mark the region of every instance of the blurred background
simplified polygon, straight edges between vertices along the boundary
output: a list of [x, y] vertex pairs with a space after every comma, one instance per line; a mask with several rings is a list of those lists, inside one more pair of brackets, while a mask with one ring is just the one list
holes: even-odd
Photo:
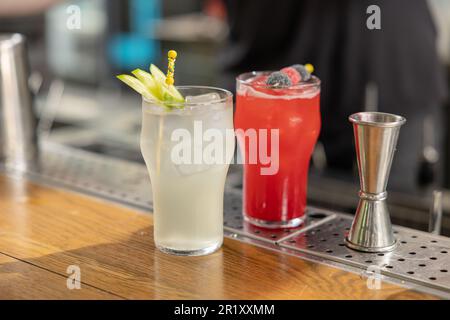
[[[180, 59], [176, 66], [176, 84], [196, 84], [220, 86], [218, 66], [216, 57], [227, 35], [228, 30], [225, 18], [226, 11], [222, 1], [178, 0], [107, 0], [82, 1], [43, 1], [42, 5], [31, 9], [38, 1], [31, 1], [15, 11], [10, 8], [14, 5], [11, 1], [8, 13], [0, 14], [0, 33], [17, 32], [27, 35], [32, 84], [36, 93], [35, 103], [37, 115], [41, 117], [40, 129], [45, 129], [44, 138], [67, 144], [74, 145], [96, 152], [104, 152], [136, 161], [141, 161], [138, 146], [138, 135], [140, 128], [140, 96], [117, 80], [115, 76], [120, 73], [128, 73], [135, 68], [148, 69], [151, 62], [165, 70], [167, 66], [167, 51], [172, 48], [180, 52]], [[79, 16], [81, 25], [76, 25]]]
[[[239, 73], [252, 70], [275, 70], [294, 63], [313, 63], [322, 82], [322, 100], [323, 132], [313, 157], [309, 190], [309, 203], [352, 213], [356, 201], [358, 185], [351, 126], [346, 119], [350, 113], [365, 110], [377, 110], [404, 115], [408, 121], [403, 130], [392, 172], [389, 201], [394, 222], [426, 230], [432, 190], [444, 190], [444, 207], [443, 234], [450, 234], [450, 142], [448, 129], [448, 76], [450, 69], [450, 0], [335, 1], [331, 0], [310, 1], [222, 0], [40, 0], [2, 0], [0, 7], [0, 33], [22, 32], [27, 38], [31, 74], [30, 81], [40, 138], [97, 153], [143, 163], [139, 148], [140, 114], [140, 96], [115, 79], [115, 75], [128, 72], [138, 67], [145, 69], [153, 62], [165, 71], [167, 50], [178, 50], [175, 78], [178, 84], [219, 86], [234, 91], [234, 79]], [[381, 30], [366, 29], [367, 6], [377, 3], [381, 9]]]

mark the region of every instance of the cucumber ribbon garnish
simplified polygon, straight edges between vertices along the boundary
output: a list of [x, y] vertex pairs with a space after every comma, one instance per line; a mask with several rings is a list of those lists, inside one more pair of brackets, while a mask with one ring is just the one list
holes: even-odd
[[174, 64], [176, 56], [176, 51], [170, 50], [168, 54], [169, 64], [168, 73], [167, 77], [159, 68], [152, 64], [150, 66], [150, 73], [141, 69], [136, 69], [131, 72], [133, 75], [122, 74], [117, 76], [117, 78], [132, 88], [146, 99], [170, 108], [182, 108], [185, 101], [184, 97], [180, 93], [173, 84], [174, 82]]

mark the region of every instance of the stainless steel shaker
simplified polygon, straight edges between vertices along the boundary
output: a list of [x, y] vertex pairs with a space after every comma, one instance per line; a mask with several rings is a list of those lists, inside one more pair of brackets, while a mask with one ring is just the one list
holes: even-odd
[[0, 34], [0, 162], [6, 166], [25, 171], [37, 165], [37, 158], [38, 154], [36, 124], [36, 120], [32, 106], [32, 98], [28, 84], [29, 73], [26, 49], [26, 41], [24, 36], [16, 33], [14, 34]]

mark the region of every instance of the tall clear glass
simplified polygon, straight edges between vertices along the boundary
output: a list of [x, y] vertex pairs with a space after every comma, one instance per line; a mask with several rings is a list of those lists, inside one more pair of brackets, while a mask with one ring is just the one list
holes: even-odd
[[154, 223], [154, 239], [157, 247], [164, 252], [180, 255], [202, 255], [211, 253], [220, 248], [223, 241], [223, 198], [225, 181], [229, 165], [233, 157], [235, 142], [233, 128], [233, 109], [232, 94], [225, 90], [208, 87], [183, 86], [177, 88], [183, 96], [187, 97], [187, 103], [172, 104], [170, 108], [165, 108], [151, 101], [143, 100], [142, 111], [141, 149], [150, 177], [153, 191]]
[[235, 121], [236, 133], [241, 152], [244, 156], [243, 197], [243, 213], [246, 220], [255, 225], [270, 228], [280, 228], [295, 227], [302, 223], [305, 214], [308, 170], [311, 156], [319, 134], [321, 125], [320, 108], [320, 80], [314, 76], [308, 81], [285, 88], [275, 89], [265, 85], [265, 80], [271, 72], [250, 72], [240, 75], [237, 79], [237, 93]]

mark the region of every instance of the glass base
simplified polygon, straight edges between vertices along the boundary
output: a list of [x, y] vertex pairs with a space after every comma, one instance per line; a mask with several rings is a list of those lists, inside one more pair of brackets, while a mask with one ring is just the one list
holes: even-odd
[[290, 220], [280, 221], [257, 219], [244, 214], [244, 220], [254, 225], [259, 227], [272, 229], [287, 228], [293, 228], [297, 227], [304, 221], [304, 217], [298, 217]]
[[216, 251], [222, 246], [222, 242], [221, 242], [205, 248], [193, 250], [180, 250], [161, 246], [157, 244], [156, 245], [157, 248], [162, 252], [169, 254], [181, 256], [198, 256], [207, 255], [212, 253]]

